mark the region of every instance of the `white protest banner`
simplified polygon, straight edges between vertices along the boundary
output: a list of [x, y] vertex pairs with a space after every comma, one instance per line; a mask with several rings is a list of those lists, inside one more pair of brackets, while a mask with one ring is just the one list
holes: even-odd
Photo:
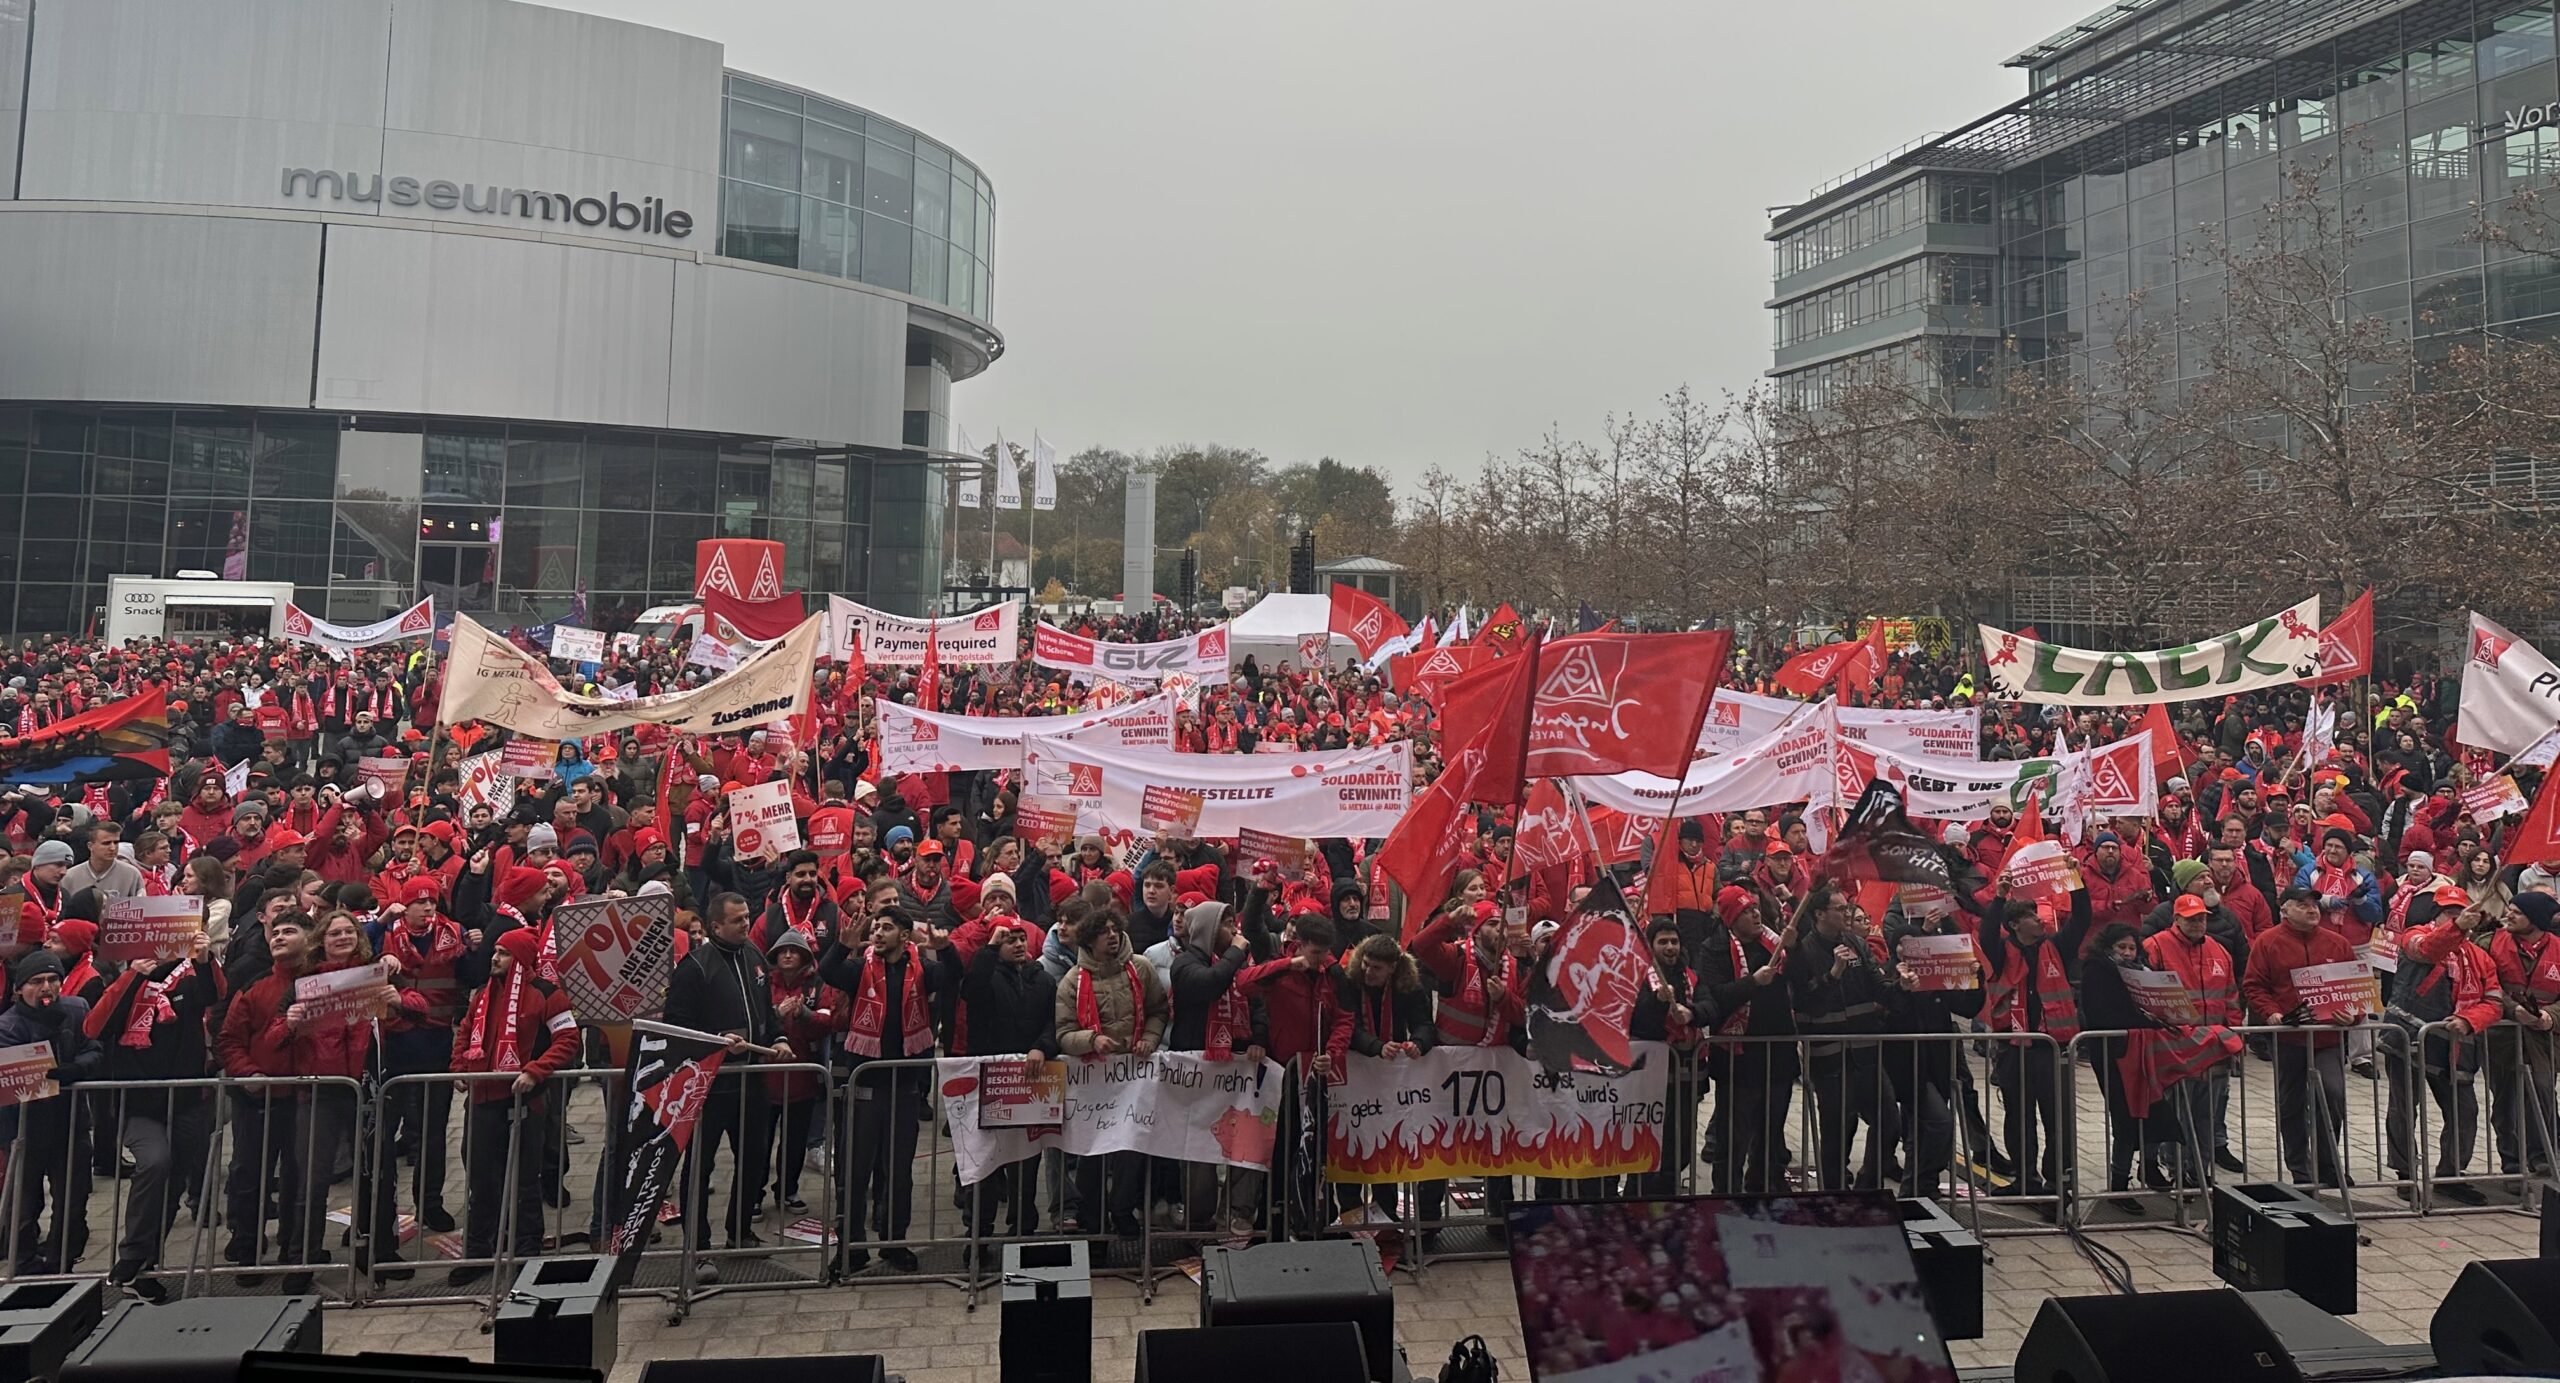
[[2560, 724], [2560, 669], [2531, 644], [2475, 612], [2470, 618], [2469, 651], [2463, 669], [2455, 738], [2464, 745], [2518, 756], [2533, 748]]
[[1033, 660], [1036, 665], [1090, 679], [1096, 677], [1124, 683], [1153, 684], [1174, 673], [1187, 673], [1206, 685], [1224, 685], [1228, 680], [1229, 625], [1223, 623], [1186, 638], [1149, 643], [1109, 643], [1076, 634], [1043, 621], [1034, 628]]
[[795, 718], [807, 710], [816, 648], [824, 620], [813, 616], [783, 638], [754, 653], [728, 674], [698, 688], [623, 701], [567, 693], [542, 660], [496, 637], [466, 615], [455, 617], [451, 652], [446, 664], [441, 718], [450, 724], [478, 718], [519, 733], [553, 739], [574, 738], [652, 723], [685, 733], [726, 734]]
[[2483, 825], [2526, 811], [2530, 804], [2511, 775], [2500, 773], [2483, 782], [2462, 790], [2457, 796], [2461, 807], [2471, 815], [2475, 823]]
[[602, 662], [605, 656], [605, 635], [600, 631], [564, 625], [554, 625], [549, 653], [554, 659], [571, 662]]
[[629, 702], [637, 699], [639, 693], [635, 684], [605, 684], [598, 688], [602, 698], [617, 702]]
[[316, 645], [341, 658], [350, 651], [407, 638], [432, 635], [435, 625], [432, 595], [397, 614], [363, 626], [343, 626], [320, 620], [292, 605], [287, 606], [283, 631], [284, 638]]
[[2029, 789], [2038, 789], [2058, 810], [2114, 816], [2150, 816], [2157, 810], [2157, 781], [2150, 750], [2150, 731], [2145, 730], [2109, 744], [2050, 757], [2013, 761], [1957, 761], [1911, 756], [1873, 747], [1843, 743], [1843, 755], [1855, 765], [1852, 776], [1880, 778], [1901, 790], [1907, 813], [1913, 817], [1965, 821], [1981, 820], [1998, 803], [2021, 809]]
[[742, 659], [737, 649], [708, 633], [698, 635], [689, 648], [685, 660], [688, 665], [707, 667], [720, 672], [733, 671]]
[[0, 1048], [0, 1106], [11, 1106], [50, 1098], [60, 1091], [52, 1076], [56, 1061], [53, 1044], [47, 1040]]
[[376, 801], [398, 802], [404, 794], [411, 761], [406, 755], [393, 754], [361, 758], [357, 765], [359, 781], [376, 786], [377, 792]]
[[2214, 698], [2312, 680], [2320, 675], [2320, 600], [2315, 596], [2248, 626], [2193, 644], [2143, 652], [2106, 652], [2071, 648], [2028, 638], [1986, 624], [1977, 626], [1993, 694], [1998, 699], [2065, 705], [2135, 705]]
[[2136, 1006], [2154, 1021], [2171, 1026], [2191, 1026], [2205, 1022], [2201, 996], [2175, 972], [2149, 969], [2120, 969], [2116, 972], [2122, 977]]
[[559, 904], [552, 921], [559, 979], [580, 1021], [617, 1024], [657, 1013], [664, 1005], [673, 966], [674, 898], [667, 893], [630, 897], [593, 896]]
[[204, 932], [204, 900], [194, 895], [139, 895], [114, 901], [105, 906], [94, 942], [97, 959], [121, 965], [143, 959], [163, 964], [187, 958]]
[[976, 664], [1010, 664], [1018, 657], [1021, 602], [1011, 599], [968, 613], [931, 619], [911, 618], [883, 611], [837, 596], [829, 596], [828, 633], [820, 655], [845, 660], [857, 650], [870, 666], [921, 667], [930, 646], [939, 665]]
[[[1836, 706], [1835, 712], [1841, 736], [1910, 756], [1953, 761], [1972, 761], [1980, 754], [1980, 708], [1941, 710], [1898, 710]], [[1720, 687], [1715, 693], [1696, 747], [1709, 753], [1726, 754], [1773, 732], [1793, 714], [1805, 709], [1807, 703]]]
[[744, 786], [726, 794], [735, 852], [742, 858], [776, 857], [800, 847], [801, 841], [788, 779], [775, 779], [762, 783]]
[[923, 711], [883, 699], [877, 702], [879, 759], [882, 771], [897, 774], [955, 771], [1021, 769], [1024, 736], [1072, 734], [1106, 748], [1170, 750], [1173, 744], [1173, 702], [1171, 696], [1155, 695], [1103, 710], [1060, 716], [1006, 717], [956, 715]]
[[492, 750], [457, 761], [455, 765], [458, 776], [458, 802], [466, 815], [474, 806], [487, 805], [496, 819], [502, 819], [512, 811], [516, 790], [516, 780], [506, 772], [502, 763], [503, 750]]
[[1589, 802], [1627, 814], [1658, 819], [1733, 812], [1811, 799], [1829, 781], [1835, 730], [1833, 707], [1827, 703], [1807, 707], [1801, 718], [1729, 754], [1693, 762], [1681, 782], [1641, 771], [1573, 779]]
[[612, 635], [612, 647], [617, 654], [638, 654], [642, 645], [642, 637], [635, 633], [624, 632]]
[[2292, 968], [2288, 973], [2302, 1003], [2309, 1009], [2313, 1021], [2323, 1023], [2349, 1023], [2361, 1018], [2379, 1017], [2383, 1012], [2379, 977], [2365, 960], [2352, 960]]
[[556, 775], [557, 746], [553, 742], [533, 737], [519, 737], [509, 741], [499, 750], [501, 768], [509, 777], [548, 780]]
[[1903, 937], [1896, 953], [1900, 963], [1914, 971], [1917, 991], [1951, 991], [1979, 989], [1984, 966], [1979, 950], [1970, 936], [1959, 933], [1946, 935], [1914, 934]]
[[976, 1184], [998, 1169], [1054, 1146], [1075, 1157], [1130, 1150], [1183, 1161], [1267, 1170], [1271, 1162], [1283, 1076], [1278, 1063], [1212, 1062], [1195, 1053], [1160, 1052], [1145, 1058], [1130, 1056], [1066, 1061], [1062, 1122], [1050, 1128], [986, 1123], [979, 1118], [982, 1061], [1019, 1068], [1020, 1058], [943, 1058], [935, 1065], [958, 1176], [963, 1186]]
[[351, 1026], [383, 1016], [383, 1005], [377, 992], [390, 984], [388, 964], [378, 961], [373, 964], [304, 975], [294, 981], [294, 1004], [307, 1010], [302, 1027]]
[[1454, 1177], [1528, 1175], [1578, 1177], [1654, 1171], [1660, 1159], [1669, 1050], [1661, 1043], [1637, 1042], [1633, 1069], [1616, 1077], [1580, 1071], [1551, 1073], [1507, 1047], [1441, 1046], [1409, 1060], [1351, 1056], [1347, 1078], [1328, 1093], [1327, 1177], [1334, 1181], [1374, 1184]]
[[1377, 838], [1387, 835], [1411, 805], [1411, 745], [1403, 740], [1383, 747], [1315, 754], [1219, 755], [1101, 748], [1072, 735], [1026, 739], [1025, 765], [1031, 793], [1073, 800], [1084, 822], [1131, 831], [1153, 831], [1144, 821], [1149, 788], [1199, 794], [1201, 809], [1192, 833], [1204, 839], [1232, 839], [1248, 823], [1261, 830], [1311, 837]]

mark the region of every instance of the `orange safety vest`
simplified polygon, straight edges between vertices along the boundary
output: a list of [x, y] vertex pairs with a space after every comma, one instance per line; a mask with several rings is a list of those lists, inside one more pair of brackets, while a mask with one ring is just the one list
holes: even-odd
[[[2057, 949], [2049, 939], [2036, 945], [2036, 990], [2044, 1019], [2042, 1031], [2060, 1041], [2068, 1041], [2080, 1032], [2077, 1002]], [[2000, 972], [1987, 984], [1984, 1014], [1986, 1023], [1996, 1032], [2028, 1032], [2024, 988], [2028, 961], [2013, 939]]]

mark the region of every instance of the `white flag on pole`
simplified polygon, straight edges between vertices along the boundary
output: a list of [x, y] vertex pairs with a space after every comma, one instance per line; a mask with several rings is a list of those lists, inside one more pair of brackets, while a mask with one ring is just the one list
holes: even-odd
[[978, 448], [974, 446], [964, 428], [954, 424], [955, 439], [954, 450], [969, 455], [974, 461], [964, 464], [956, 500], [958, 507], [968, 509], [981, 508], [983, 483], [983, 458]]
[[999, 430], [997, 434], [995, 465], [996, 490], [995, 507], [1007, 510], [1018, 510], [1024, 507], [1018, 468], [1013, 454], [1005, 443]]
[[2560, 670], [2534, 646], [2476, 612], [2471, 616], [2468, 653], [2463, 670], [2455, 738], [2462, 744], [2510, 755], [2523, 754], [2560, 724]]
[[1056, 453], [1035, 429], [1032, 449], [1034, 470], [1033, 508], [1043, 511], [1054, 510], [1056, 502]]

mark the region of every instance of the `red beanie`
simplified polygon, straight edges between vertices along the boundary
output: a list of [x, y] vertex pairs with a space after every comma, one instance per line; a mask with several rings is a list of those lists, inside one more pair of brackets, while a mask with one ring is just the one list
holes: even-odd
[[529, 969], [539, 964], [540, 938], [536, 930], [529, 927], [512, 928], [498, 936], [496, 944], [509, 955], [515, 965]]
[[1732, 926], [1744, 912], [1756, 906], [1759, 901], [1756, 895], [1738, 885], [1727, 885], [1717, 893], [1715, 900], [1716, 911], [1725, 925]]
[[419, 877], [409, 881], [400, 892], [399, 901], [406, 905], [425, 901], [441, 903], [441, 888], [433, 877]]

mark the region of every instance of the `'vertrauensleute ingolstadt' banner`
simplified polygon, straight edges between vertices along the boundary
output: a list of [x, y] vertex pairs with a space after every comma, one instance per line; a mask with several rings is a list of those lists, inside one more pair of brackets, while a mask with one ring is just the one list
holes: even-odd
[[1026, 736], [1080, 735], [1108, 748], [1171, 750], [1175, 699], [1160, 693], [1111, 708], [1066, 715], [1030, 717], [989, 717], [927, 712], [883, 699], [877, 702], [880, 768], [892, 774], [1022, 769]]
[[2313, 680], [2321, 674], [2320, 602], [2317, 596], [2244, 627], [2192, 644], [2142, 652], [2103, 652], [2052, 644], [1986, 625], [1977, 625], [1993, 696], [2003, 700], [2066, 705], [2133, 705], [2208, 699]]
[[1036, 665], [1088, 679], [1100, 679], [1136, 685], [1153, 685], [1174, 674], [1186, 674], [1205, 685], [1221, 685], [1228, 681], [1229, 625], [1222, 624], [1181, 639], [1146, 643], [1116, 643], [1097, 640], [1042, 622], [1034, 627], [1033, 660]]
[[930, 650], [940, 666], [1011, 664], [1019, 655], [1020, 600], [1008, 600], [963, 614], [929, 619], [900, 616], [836, 596], [829, 596], [826, 636], [820, 650], [821, 656], [845, 659], [856, 650], [870, 666], [922, 667]]
[[1198, 839], [1234, 839], [1246, 826], [1269, 833], [1315, 838], [1380, 838], [1389, 834], [1411, 805], [1411, 745], [1403, 740], [1381, 747], [1325, 753], [1218, 755], [1106, 748], [1073, 734], [1027, 737], [1023, 758], [1030, 795], [1073, 802], [1084, 829], [1115, 829], [1147, 835], [1163, 831]]
[[342, 658], [351, 651], [403, 639], [433, 635], [435, 624], [431, 595], [397, 614], [364, 626], [344, 626], [317, 619], [295, 605], [288, 605], [282, 632], [285, 638], [321, 647], [333, 656]]

